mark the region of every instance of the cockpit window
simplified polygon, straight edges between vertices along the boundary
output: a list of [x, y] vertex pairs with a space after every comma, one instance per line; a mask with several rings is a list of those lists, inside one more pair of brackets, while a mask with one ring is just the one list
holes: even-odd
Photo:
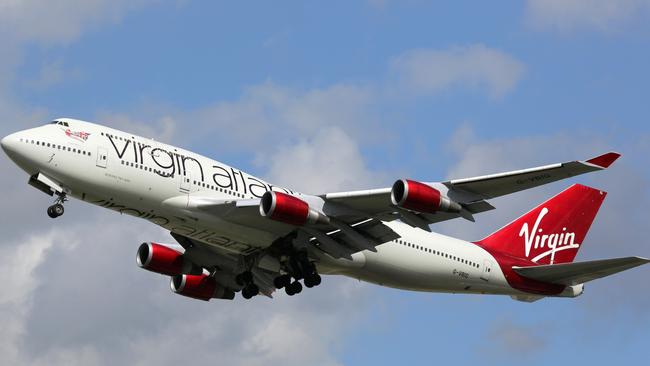
[[50, 124], [54, 124], [59, 125], [66, 127], [70, 127], [69, 126], [68, 122], [62, 121], [55, 121], [57, 120], [50, 122]]

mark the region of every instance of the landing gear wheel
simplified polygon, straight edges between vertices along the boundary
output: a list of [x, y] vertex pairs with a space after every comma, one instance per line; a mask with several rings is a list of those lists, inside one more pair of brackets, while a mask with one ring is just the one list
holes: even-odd
[[63, 204], [67, 201], [67, 195], [64, 193], [57, 193], [57, 198], [55, 199], [54, 204], [47, 209], [47, 213], [50, 218], [56, 218], [62, 216], [64, 213], [64, 208]]
[[304, 282], [305, 286], [309, 288], [311, 288], [317, 286], [321, 283], [321, 277], [318, 273], [314, 273], [310, 275], [306, 277], [305, 276]]
[[291, 293], [290, 296], [297, 294], [299, 294], [302, 290], [302, 285], [299, 281], [295, 281], [288, 286], [287, 287], [288, 290], [289, 288]]
[[259, 287], [253, 283], [251, 283], [242, 290], [242, 296], [246, 299], [250, 299], [255, 296], [259, 295]]
[[291, 282], [291, 278], [288, 274], [284, 274], [279, 276], [274, 279], [274, 286], [278, 289], [280, 289], [288, 286]]
[[322, 280], [321, 276], [317, 273], [314, 273], [312, 280], [313, 282], [313, 286], [317, 286], [321, 284]]
[[305, 277], [304, 281], [304, 285], [309, 288], [317, 286], [321, 284], [322, 280], [320, 275], [315, 271], [314, 271]]
[[294, 291], [292, 286], [290, 285], [285, 287], [285, 291], [288, 296], [292, 296], [296, 294]]
[[248, 291], [252, 296], [256, 296], [260, 293], [259, 288], [256, 284], [252, 283], [248, 286], [247, 285]]
[[59, 204], [56, 204], [51, 206], [47, 209], [47, 213], [50, 218], [56, 218], [62, 216], [64, 213], [64, 209], [63, 205]]

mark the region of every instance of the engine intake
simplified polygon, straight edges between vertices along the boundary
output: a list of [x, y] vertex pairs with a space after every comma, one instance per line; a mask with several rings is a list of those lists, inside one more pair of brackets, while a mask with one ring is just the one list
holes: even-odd
[[272, 191], [267, 191], [262, 197], [260, 205], [260, 214], [265, 217], [292, 225], [301, 226], [308, 224], [313, 224], [320, 223], [325, 224], [329, 223], [329, 218], [325, 215], [315, 210], [311, 209], [308, 203], [298, 198], [288, 194]]
[[155, 243], [142, 243], [137, 252], [136, 261], [139, 267], [157, 273], [171, 276], [183, 274], [202, 274], [202, 268], [194, 264], [185, 258], [183, 254], [173, 249], [163, 245]]
[[219, 285], [213, 277], [203, 274], [199, 275], [179, 275], [172, 277], [170, 284], [171, 290], [175, 293], [188, 297], [205, 301], [208, 301], [213, 298], [234, 300], [235, 295], [234, 291], [225, 288]]
[[453, 201], [434, 188], [430, 186], [416, 181], [404, 179], [400, 179], [394, 183], [391, 192], [391, 202], [395, 205], [410, 210], [423, 213], [434, 213], [438, 211], [451, 212], [460, 212], [462, 208], [458, 203]]

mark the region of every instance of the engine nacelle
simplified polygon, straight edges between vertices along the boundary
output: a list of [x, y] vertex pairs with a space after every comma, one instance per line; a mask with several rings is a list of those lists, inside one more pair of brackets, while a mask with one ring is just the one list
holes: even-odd
[[391, 202], [395, 205], [410, 210], [423, 213], [434, 213], [438, 211], [451, 212], [460, 212], [462, 208], [458, 203], [453, 201], [431, 186], [412, 180], [401, 179], [394, 182], [391, 192]]
[[323, 214], [311, 209], [308, 203], [298, 198], [288, 194], [272, 191], [267, 191], [262, 197], [260, 205], [260, 214], [265, 217], [292, 225], [301, 226], [307, 224], [312, 224], [321, 223], [325, 224], [329, 223], [329, 218]]
[[171, 290], [175, 293], [188, 297], [205, 301], [208, 301], [213, 298], [234, 300], [235, 295], [234, 291], [225, 288], [219, 285], [213, 277], [203, 274], [199, 275], [179, 275], [172, 277], [170, 284]]
[[138, 266], [147, 270], [161, 274], [172, 276], [183, 274], [202, 274], [202, 268], [193, 264], [185, 258], [183, 254], [169, 247], [155, 243], [144, 243], [138, 248], [136, 259]]

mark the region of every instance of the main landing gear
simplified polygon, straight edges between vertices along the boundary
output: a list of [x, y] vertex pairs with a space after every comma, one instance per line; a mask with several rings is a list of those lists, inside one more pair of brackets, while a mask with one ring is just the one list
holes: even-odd
[[292, 296], [301, 292], [303, 288], [303, 286], [298, 280], [303, 279], [304, 287], [311, 288], [317, 286], [321, 283], [321, 276], [317, 273], [315, 265], [309, 261], [306, 251], [299, 251], [291, 255], [285, 265], [285, 269], [287, 273], [279, 276], [274, 279], [274, 286], [278, 289], [284, 288], [287, 295]]
[[53, 219], [62, 216], [65, 212], [63, 204], [67, 201], [67, 198], [65, 193], [61, 193], [60, 195], [59, 193], [57, 198], [52, 206], [48, 207], [47, 212], [48, 216]]
[[242, 290], [242, 296], [246, 299], [250, 299], [255, 296], [259, 295], [259, 288], [253, 281], [253, 275], [251, 271], [246, 271], [236, 276], [235, 280], [239, 285], [244, 286]]

